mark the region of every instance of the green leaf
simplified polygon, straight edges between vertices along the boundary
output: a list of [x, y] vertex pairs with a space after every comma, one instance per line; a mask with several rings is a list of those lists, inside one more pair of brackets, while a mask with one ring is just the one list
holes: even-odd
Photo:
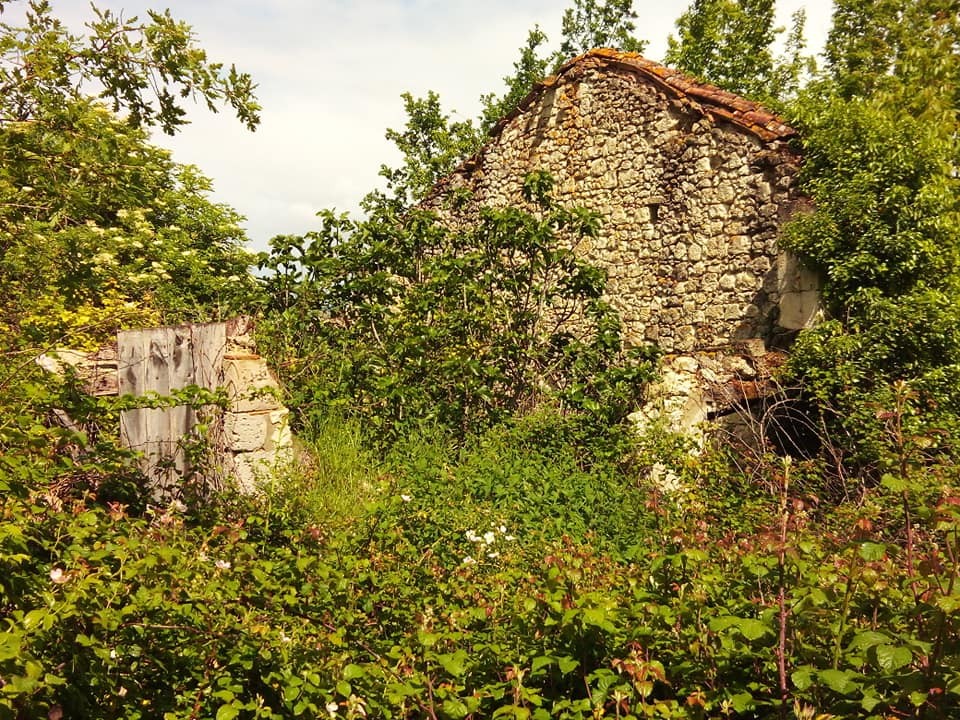
[[451, 654], [441, 654], [436, 658], [446, 672], [455, 677], [459, 677], [465, 674], [465, 664], [468, 659], [467, 653], [463, 650], [459, 650]]
[[354, 664], [347, 664], [342, 671], [342, 677], [346, 680], [350, 681], [364, 676], [367, 672], [361, 666]]
[[736, 712], [743, 713], [755, 709], [756, 705], [754, 698], [749, 692], [743, 692], [732, 696], [729, 699], [731, 704]]
[[751, 641], [756, 640], [767, 634], [773, 632], [769, 627], [759, 620], [747, 618], [748, 619], [741, 619], [737, 624], [738, 629], [745, 638]]
[[469, 711], [465, 704], [458, 699], [448, 699], [443, 702], [442, 706], [444, 715], [451, 718], [457, 719], [466, 717], [468, 715]]
[[908, 485], [907, 481], [901, 478], [888, 473], [882, 476], [881, 481], [882, 485], [893, 492], [900, 493], [907, 489]]
[[877, 665], [883, 670], [887, 672], [891, 672], [910, 664], [912, 660], [912, 653], [908, 648], [901, 646], [896, 646], [886, 644], [876, 646], [875, 650]]
[[232, 704], [224, 705], [219, 708], [216, 714], [216, 720], [232, 720], [239, 715], [239, 710]]
[[820, 679], [827, 687], [836, 692], [842, 694], [849, 694], [856, 690], [860, 685], [858, 681], [859, 675], [853, 672], [834, 669], [827, 669], [819, 672], [818, 675]]
[[533, 658], [531, 665], [531, 672], [534, 673], [543, 668], [550, 665], [555, 661], [551, 656], [538, 656]]
[[859, 554], [862, 559], [869, 562], [878, 561], [883, 559], [886, 553], [886, 546], [880, 543], [868, 542], [863, 542], [859, 548]]
[[22, 638], [16, 634], [3, 631], [0, 635], [0, 661], [3, 661], [19, 657], [22, 643]]
[[582, 620], [584, 625], [596, 627], [612, 632], [615, 628], [608, 619], [608, 612], [603, 608], [589, 608], [582, 613]]
[[802, 692], [808, 689], [812, 684], [816, 669], [811, 666], [807, 665], [795, 669], [791, 674], [791, 679], [796, 689]]
[[854, 651], [873, 647], [890, 642], [890, 637], [883, 633], [875, 631], [863, 631], [855, 634], [848, 646], [848, 651]]

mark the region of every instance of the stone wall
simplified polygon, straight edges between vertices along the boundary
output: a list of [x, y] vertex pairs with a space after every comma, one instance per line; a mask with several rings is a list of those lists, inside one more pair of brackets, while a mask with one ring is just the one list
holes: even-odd
[[[264, 358], [257, 354], [252, 335], [253, 325], [251, 319], [241, 317], [222, 323], [146, 329], [121, 333], [125, 343], [135, 339], [149, 357], [152, 367], [146, 379], [119, 358], [128, 356], [114, 346], [89, 354], [63, 348], [40, 355], [36, 362], [49, 371], [64, 374], [66, 366], [71, 367], [83, 382], [88, 393], [101, 396], [117, 395], [122, 384], [125, 391], [138, 396], [148, 391], [164, 395], [166, 391], [194, 384], [211, 389], [224, 388], [228, 396], [224, 410], [210, 409], [204, 414], [213, 413], [206, 438], [213, 454], [211, 461], [212, 476], [204, 478], [213, 486], [222, 485], [224, 481], [246, 492], [255, 492], [259, 479], [293, 460], [293, 444], [289, 424], [289, 412], [280, 401], [280, 389]], [[172, 427], [175, 435], [192, 432], [196, 415], [188, 413], [186, 424], [172, 422], [168, 415], [178, 409], [148, 409], [124, 412], [146, 415], [134, 449], [143, 453], [141, 465], [160, 498], [176, 494], [177, 473], [168, 483], [161, 476], [170, 475], [171, 453], [180, 453], [180, 437], [169, 437]], [[220, 338], [211, 347], [197, 348], [197, 335]], [[172, 335], [177, 351], [172, 353], [155, 335], [159, 333], [168, 338]], [[185, 375], [174, 367], [175, 355], [182, 363], [185, 357], [192, 356]], [[124, 441], [129, 442], [129, 433], [121, 432]]]
[[289, 412], [280, 401], [280, 388], [264, 358], [257, 354], [252, 335], [252, 322], [247, 318], [240, 318], [227, 323], [227, 344], [223, 358], [221, 379], [228, 396], [228, 405], [223, 417], [222, 453], [224, 470], [245, 492], [256, 489], [258, 478], [293, 460], [293, 446], [289, 423]]
[[[655, 343], [667, 353], [690, 353], [753, 337], [776, 343], [778, 332], [806, 327], [816, 312], [816, 279], [777, 248], [778, 228], [804, 201], [792, 190], [799, 160], [787, 143], [796, 133], [761, 107], [633, 55], [600, 50], [572, 60], [524, 101], [519, 110], [499, 124], [486, 148], [441, 184], [426, 204], [456, 223], [480, 205], [501, 206], [522, 204], [521, 190], [524, 177], [532, 171], [547, 170], [556, 182], [554, 197], [562, 204], [583, 206], [600, 214], [602, 221], [599, 237], [581, 243], [577, 252], [608, 272], [608, 298], [620, 313], [628, 343]], [[466, 210], [451, 211], [448, 200], [457, 190], [468, 190], [471, 198]]]

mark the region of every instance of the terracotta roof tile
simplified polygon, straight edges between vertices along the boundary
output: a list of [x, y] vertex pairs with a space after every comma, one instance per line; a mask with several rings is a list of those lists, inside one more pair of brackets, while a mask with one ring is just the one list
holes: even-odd
[[756, 103], [714, 86], [699, 81], [683, 73], [646, 59], [635, 53], [626, 53], [608, 49], [595, 49], [570, 60], [560, 67], [556, 76], [548, 78], [536, 86], [514, 111], [501, 120], [493, 130], [494, 135], [511, 120], [527, 108], [548, 88], [556, 84], [563, 76], [579, 74], [593, 68], [612, 67], [634, 73], [640, 78], [647, 80], [675, 98], [690, 101], [702, 112], [711, 118], [725, 120], [755, 135], [764, 141], [785, 140], [795, 136], [797, 132], [775, 114]]

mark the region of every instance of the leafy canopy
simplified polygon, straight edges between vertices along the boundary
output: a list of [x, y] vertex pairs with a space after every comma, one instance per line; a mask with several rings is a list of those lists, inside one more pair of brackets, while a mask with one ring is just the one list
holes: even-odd
[[826, 75], [803, 92], [792, 110], [794, 124], [801, 129], [806, 157], [802, 186], [815, 202], [815, 210], [788, 226], [784, 242], [822, 273], [828, 322], [800, 336], [792, 365], [798, 379], [819, 399], [854, 459], [870, 465], [889, 463], [890, 433], [886, 420], [888, 409], [903, 392], [915, 393], [911, 406], [915, 422], [928, 434], [929, 452], [956, 452], [949, 438], [960, 417], [960, 318], [955, 301], [960, 285], [960, 140], [956, 132], [960, 95], [960, 25], [956, 3], [932, 1], [871, 3], [871, 12], [861, 16], [865, 4], [852, 0], [839, 1], [828, 45]]
[[802, 9], [794, 14], [792, 29], [786, 39], [785, 57], [774, 57], [773, 44], [784, 29], [775, 26], [775, 0], [695, 0], [676, 22], [678, 35], [669, 37], [665, 63], [733, 92], [766, 101], [788, 97], [797, 91], [806, 71], [812, 68], [813, 60], [803, 54], [805, 45], [804, 34], [805, 15]]
[[148, 21], [143, 22], [91, 6], [94, 17], [85, 36], [75, 35], [54, 15], [48, 0], [30, 0], [23, 27], [0, 22], [0, 123], [31, 121], [43, 122], [51, 108], [87, 98], [85, 94], [96, 87], [115, 113], [122, 113], [132, 126], [156, 125], [170, 135], [187, 122], [182, 99], [200, 100], [214, 113], [222, 103], [229, 106], [251, 131], [259, 124], [259, 107], [253, 95], [254, 85], [250, 76], [209, 60], [187, 24], [174, 19], [169, 12], [148, 12]]
[[209, 317], [233, 308], [255, 288], [247, 270], [253, 259], [242, 249], [241, 217], [233, 210], [206, 199], [211, 183], [194, 168], [174, 164], [168, 153], [150, 145], [146, 129], [153, 125], [171, 133], [185, 122], [184, 99], [201, 99], [212, 109], [219, 103], [230, 105], [251, 129], [259, 122], [250, 77], [208, 61], [186, 25], [165, 14], [151, 13], [147, 24], [94, 8], [87, 35], [75, 35], [54, 15], [48, 2], [30, 2], [23, 25], [0, 24], [0, 280], [8, 290], [0, 300], [0, 332], [8, 337], [7, 346], [57, 343], [93, 347], [122, 326]]
[[481, 210], [472, 228], [453, 230], [425, 211], [410, 211], [400, 223], [389, 214], [357, 223], [329, 212], [322, 213], [323, 228], [304, 237], [276, 237], [271, 256], [260, 266], [269, 272], [266, 289], [273, 302], [266, 332], [296, 392], [296, 402], [304, 414], [338, 412], [359, 416], [380, 442], [397, 440], [421, 424], [433, 425], [462, 438], [549, 401], [615, 425], [634, 409], [650, 370], [651, 351], [624, 352], [617, 317], [600, 299], [605, 282], [603, 273], [576, 257], [573, 248], [580, 239], [597, 233], [597, 217], [581, 209], [564, 209], [549, 202], [550, 178], [534, 173], [525, 186], [535, 212], [513, 208]]

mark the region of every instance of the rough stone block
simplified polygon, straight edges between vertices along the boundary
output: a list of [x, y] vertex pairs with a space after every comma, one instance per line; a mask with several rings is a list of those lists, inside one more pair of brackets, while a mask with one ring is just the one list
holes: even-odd
[[273, 427], [271, 419], [271, 411], [266, 411], [237, 413], [233, 412], [224, 413], [224, 442], [226, 449], [236, 452], [245, 452], [268, 449], [268, 443], [273, 433]]
[[266, 363], [260, 356], [254, 355], [226, 356], [223, 363], [224, 384], [228, 393], [229, 409], [233, 412], [252, 412], [277, 409], [282, 407], [277, 397], [279, 388]]

